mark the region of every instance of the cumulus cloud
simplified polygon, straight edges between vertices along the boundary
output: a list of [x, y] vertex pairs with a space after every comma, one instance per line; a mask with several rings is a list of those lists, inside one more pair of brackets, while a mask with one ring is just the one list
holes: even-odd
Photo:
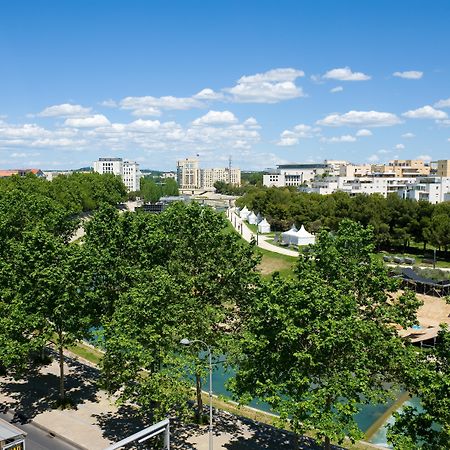
[[393, 76], [405, 79], [421, 79], [423, 75], [423, 72], [421, 71], [406, 71], [400, 72], [398, 71], [393, 73]]
[[450, 107], [450, 98], [446, 99], [442, 99], [437, 102], [433, 105], [436, 108], [446, 108]]
[[446, 119], [448, 114], [443, 111], [438, 110], [429, 105], [427, 105], [420, 108], [413, 110], [407, 111], [401, 115], [408, 118], [417, 119]]
[[100, 105], [105, 107], [114, 108], [118, 106], [117, 102], [116, 101], [112, 99], [110, 99], [100, 102]]
[[372, 154], [372, 155], [368, 157], [368, 161], [371, 162], [375, 162], [379, 161], [379, 156], [376, 154]]
[[331, 89], [330, 88], [330, 93], [336, 93], [341, 92], [343, 91], [343, 87], [341, 86], [337, 86], [335, 87]]
[[361, 129], [357, 131], [356, 134], [357, 137], [363, 137], [372, 136], [373, 134], [370, 130], [366, 129]]
[[238, 121], [232, 112], [228, 111], [215, 111], [211, 110], [203, 116], [198, 118], [193, 121], [193, 125], [199, 126], [200, 125], [213, 125], [220, 124], [218, 125], [235, 123]]
[[431, 155], [425, 154], [421, 154], [423, 155], [419, 155], [415, 158], [421, 160], [422, 160], [426, 162], [430, 162], [433, 159]]
[[204, 106], [202, 102], [195, 98], [167, 96], [159, 97], [143, 96], [141, 97], [126, 97], [120, 101], [120, 105], [121, 109], [132, 110], [134, 115], [153, 116], [157, 116], [161, 114], [161, 110], [187, 110]]
[[272, 82], [295, 81], [297, 78], [305, 76], [304, 71], [291, 68], [276, 68], [278, 69], [273, 69], [266, 72], [248, 76], [242, 76], [238, 81], [238, 83], [256, 83], [267, 82], [274, 83]]
[[306, 139], [318, 136], [320, 132], [320, 128], [314, 127], [304, 124], [298, 124], [291, 130], [285, 130], [280, 134], [280, 138], [278, 142], [276, 142], [276, 146], [292, 146], [298, 144], [300, 139]]
[[337, 68], [327, 71], [323, 76], [324, 79], [330, 79], [344, 81], [363, 81], [371, 79], [371, 76], [368, 75], [361, 72], [352, 72], [350, 67], [347, 66], [342, 68]]
[[92, 108], [84, 107], [80, 105], [66, 103], [62, 104], [50, 106], [46, 108], [37, 115], [43, 117], [55, 117], [84, 116], [90, 114]]
[[405, 145], [403, 144], [396, 144], [394, 148], [398, 150], [403, 150], [405, 147]]
[[254, 75], [244, 76], [240, 78], [234, 87], [223, 89], [227, 93], [231, 96], [231, 101], [242, 103], [276, 103], [282, 101], [304, 96], [302, 88], [296, 86], [295, 80], [305, 75], [303, 71], [290, 68], [283, 68], [281, 69], [274, 69], [264, 73], [259, 73]]
[[344, 143], [354, 142], [357, 140], [354, 136], [350, 135], [343, 135], [341, 136], [336, 136], [329, 138], [321, 138], [321, 142], [334, 143], [339, 143], [346, 142]]
[[85, 117], [73, 118], [69, 118], [65, 120], [64, 125], [69, 127], [78, 128], [89, 128], [105, 126], [110, 124], [110, 122], [104, 115], [98, 114], [94, 114], [96, 115]]
[[211, 101], [216, 100], [220, 100], [224, 97], [222, 93], [216, 92], [213, 90], [209, 88], [205, 88], [193, 96], [193, 98], [200, 100], [209, 100]]
[[370, 111], [356, 111], [352, 110], [344, 114], [331, 114], [316, 122], [318, 125], [338, 127], [339, 126], [353, 126], [358, 127], [362, 126], [367, 127], [379, 127], [392, 126], [401, 123], [401, 120], [394, 114], [386, 112]]
[[416, 135], [410, 132], [407, 133], [405, 133], [401, 135], [402, 138], [411, 139], [409, 138], [414, 138], [415, 136]]

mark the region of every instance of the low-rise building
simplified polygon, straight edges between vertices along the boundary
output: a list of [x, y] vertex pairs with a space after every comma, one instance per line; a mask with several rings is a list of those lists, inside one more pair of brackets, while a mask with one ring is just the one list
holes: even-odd
[[322, 176], [330, 172], [331, 168], [328, 164], [307, 163], [303, 164], [290, 164], [278, 165], [276, 170], [270, 173], [263, 175], [263, 185], [269, 187], [273, 186], [277, 187], [292, 186], [300, 186], [312, 181], [318, 176]]

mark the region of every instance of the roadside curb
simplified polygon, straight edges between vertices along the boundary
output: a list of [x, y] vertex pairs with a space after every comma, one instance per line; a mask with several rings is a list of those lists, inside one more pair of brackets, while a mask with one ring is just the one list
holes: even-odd
[[[89, 448], [82, 446], [61, 434], [57, 433], [32, 419], [30, 419], [27, 423], [32, 425], [50, 435], [55, 437], [79, 450], [90, 450]], [[9, 412], [15, 415], [17, 412], [14, 408], [8, 407], [8, 412]]]
[[43, 425], [33, 420], [30, 421], [35, 427], [40, 429], [45, 432], [53, 436], [54, 436], [68, 444], [80, 450], [91, 450], [87, 447], [84, 447], [61, 434], [57, 433]]

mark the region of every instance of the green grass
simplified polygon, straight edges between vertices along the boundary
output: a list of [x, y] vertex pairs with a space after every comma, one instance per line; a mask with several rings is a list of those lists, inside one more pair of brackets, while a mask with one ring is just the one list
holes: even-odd
[[275, 272], [279, 272], [281, 277], [288, 278], [292, 278], [294, 275], [293, 271], [297, 258], [290, 256], [273, 252], [261, 248], [257, 248], [257, 252], [262, 255], [262, 259], [259, 268], [263, 277], [264, 278], [268, 278]]
[[69, 347], [68, 346], [68, 350], [76, 355], [81, 357], [96, 365], [98, 365], [103, 357], [103, 353], [99, 350], [93, 348], [81, 342]]

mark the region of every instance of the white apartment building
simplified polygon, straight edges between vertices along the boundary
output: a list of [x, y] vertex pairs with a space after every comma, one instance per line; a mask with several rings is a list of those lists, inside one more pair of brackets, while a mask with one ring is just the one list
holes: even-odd
[[140, 191], [140, 182], [141, 174], [138, 163], [120, 158], [99, 158], [99, 160], [94, 162], [94, 171], [101, 174], [105, 174], [107, 173], [116, 175], [121, 177], [128, 191]]
[[403, 198], [410, 198], [418, 201], [423, 200], [435, 204], [450, 200], [450, 177], [426, 177], [416, 181], [416, 182], [408, 186], [400, 193]]
[[276, 170], [272, 173], [263, 175], [263, 185], [269, 187], [300, 186], [306, 183], [313, 181], [317, 176], [321, 176], [329, 172], [332, 168], [327, 164], [307, 164], [296, 164], [278, 165]]

